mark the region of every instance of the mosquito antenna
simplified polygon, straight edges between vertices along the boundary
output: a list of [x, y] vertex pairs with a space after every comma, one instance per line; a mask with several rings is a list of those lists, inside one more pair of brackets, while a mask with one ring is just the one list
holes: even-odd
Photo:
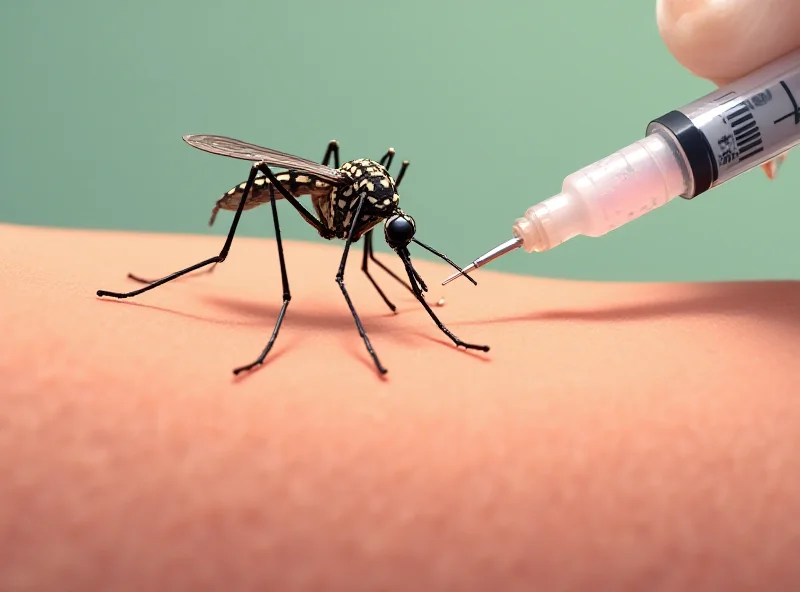
[[421, 242], [415, 238], [412, 238], [412, 241], [440, 258], [445, 261], [458, 271], [462, 275], [475, 285], [477, 285], [477, 282], [467, 274], [456, 264], [446, 256], [429, 246]]

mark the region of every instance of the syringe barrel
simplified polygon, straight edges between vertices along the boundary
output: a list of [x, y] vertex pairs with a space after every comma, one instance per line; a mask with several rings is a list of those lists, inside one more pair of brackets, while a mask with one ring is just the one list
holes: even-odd
[[648, 126], [645, 138], [568, 176], [564, 181], [561, 193], [529, 208], [513, 227], [514, 236], [523, 240], [522, 246], [527, 252], [548, 250], [577, 235], [600, 236], [629, 222], [679, 196], [690, 199], [789, 150], [800, 143], [800, 49], [774, 61], [761, 69], [653, 121]]
[[686, 191], [692, 181], [679, 145], [668, 132], [659, 130], [621, 150], [566, 177], [560, 193], [528, 209], [523, 217], [518, 219], [513, 229], [514, 235], [523, 240], [522, 248], [529, 252], [548, 250], [577, 235], [600, 236], [668, 202]]
[[800, 143], [800, 50], [796, 50], [741, 78], [651, 122], [646, 133], [662, 130], [672, 134], [681, 146], [692, 174], [692, 183], [682, 197], [691, 198], [779, 155]]

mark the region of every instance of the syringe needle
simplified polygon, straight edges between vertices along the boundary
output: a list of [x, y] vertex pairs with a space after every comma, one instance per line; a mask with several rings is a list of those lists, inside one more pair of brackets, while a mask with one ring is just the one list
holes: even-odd
[[513, 238], [498, 246], [483, 255], [475, 260], [469, 265], [464, 267], [462, 271], [452, 275], [442, 282], [442, 285], [445, 285], [464, 274], [483, 266], [497, 258], [522, 246], [523, 242], [522, 238]]
[[443, 286], [449, 283], [464, 274], [468, 273], [477, 267], [474, 262], [467, 266], [462, 269], [462, 271], [456, 273], [450, 276], [445, 280], [442, 283]]

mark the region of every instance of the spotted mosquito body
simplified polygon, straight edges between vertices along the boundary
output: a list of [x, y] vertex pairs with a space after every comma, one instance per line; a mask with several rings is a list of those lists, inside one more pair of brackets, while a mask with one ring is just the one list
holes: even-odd
[[[352, 183], [338, 186], [314, 179], [307, 175], [294, 172], [288, 172], [275, 175], [276, 179], [295, 199], [310, 195], [315, 212], [328, 232], [321, 233], [324, 238], [347, 239], [357, 206], [363, 201], [359, 224], [352, 242], [356, 242], [366, 233], [398, 209], [399, 198], [394, 180], [381, 163], [366, 159], [358, 159], [343, 164], [339, 169], [351, 175]], [[256, 178], [244, 206], [247, 210], [270, 201], [271, 181], [264, 176]], [[243, 182], [227, 192], [217, 203], [212, 213], [211, 225], [220, 209], [236, 211], [247, 184]], [[282, 199], [279, 194], [275, 199]]]
[[[276, 203], [282, 199], [288, 201], [297, 211], [323, 238], [344, 240], [345, 244], [336, 279], [349, 308], [361, 337], [379, 372], [386, 372], [373, 348], [344, 283], [344, 272], [351, 244], [364, 238], [362, 270], [390, 309], [397, 310], [369, 272], [370, 260], [400, 283], [413, 294], [435, 323], [457, 346], [485, 351], [490, 349], [486, 346], [466, 343], [454, 335], [438, 318], [424, 298], [427, 287], [412, 263], [408, 247], [413, 242], [445, 261], [457, 270], [462, 270], [446, 256], [415, 238], [416, 226], [415, 220], [401, 209], [397, 190], [409, 163], [404, 161], [395, 180], [389, 173], [395, 151], [390, 148], [380, 161], [361, 159], [349, 161], [339, 166], [338, 144], [334, 141], [329, 144], [321, 163], [222, 136], [192, 135], [183, 138], [191, 146], [214, 154], [251, 161], [251, 169], [247, 180], [232, 188], [216, 202], [208, 224], [213, 224], [220, 210], [234, 211], [234, 217], [225, 242], [219, 254], [157, 280], [145, 280], [129, 274], [131, 278], [146, 284], [143, 288], [124, 293], [98, 290], [97, 295], [119, 298], [133, 297], [192, 272], [211, 266], [207, 272], [226, 259], [242, 212], [267, 203], [271, 204], [283, 289], [283, 303], [268, 343], [255, 361], [234, 370], [236, 374], [262, 364], [275, 342], [291, 298]], [[373, 229], [382, 222], [384, 239], [402, 261], [408, 281], [395, 274], [376, 257], [372, 243]], [[298, 199], [310, 196], [315, 215], [305, 208]], [[271, 167], [284, 168], [285, 172], [273, 173]], [[335, 167], [327, 166], [332, 156]], [[477, 283], [465, 274], [472, 283]]]
[[[293, 172], [286, 172], [275, 175], [276, 179], [297, 199], [310, 194], [316, 209], [317, 200], [330, 197], [332, 185], [311, 178], [306, 175]], [[270, 202], [270, 198], [272, 182], [264, 176], [258, 176], [255, 180], [245, 202], [243, 210], [248, 210]], [[220, 210], [227, 210], [235, 212], [237, 210], [247, 184], [246, 180], [225, 193], [217, 202], [212, 212], [209, 222], [209, 226], [213, 225]], [[278, 193], [275, 199], [282, 199], [282, 195]]]

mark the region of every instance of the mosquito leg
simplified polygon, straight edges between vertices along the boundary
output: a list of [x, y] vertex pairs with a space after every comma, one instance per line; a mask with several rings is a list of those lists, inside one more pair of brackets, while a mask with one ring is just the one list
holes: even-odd
[[407, 255], [404, 259], [407, 274], [414, 288], [414, 292], [417, 299], [423, 306], [440, 330], [452, 340], [457, 346], [461, 346], [467, 349], [473, 349], [488, 352], [490, 347], [483, 345], [479, 345], [467, 343], [463, 341], [451, 332], [439, 319], [425, 300], [423, 295], [416, 283], [412, 273], [413, 267]]
[[322, 160], [320, 163], [328, 167], [331, 156], [333, 156], [334, 162], [334, 168], [339, 168], [339, 146], [337, 140], [331, 140], [328, 145], [326, 151]]
[[369, 230], [364, 236], [364, 246], [362, 264], [361, 269], [370, 281], [389, 308], [394, 312], [396, 311], [396, 307], [388, 298], [372, 276], [368, 269], [368, 259], [372, 254], [372, 230]]
[[385, 265], [385, 264], [376, 258], [372, 241], [371, 231], [365, 235], [365, 245], [364, 250], [366, 254], [362, 268], [368, 276], [369, 275], [366, 270], [366, 259], [368, 256], [369, 259], [406, 288], [413, 296], [414, 292], [412, 287], [402, 278]]
[[[150, 284], [158, 280], [146, 279], [142, 278], [132, 273], [128, 273], [127, 277], [130, 279], [140, 283], [146, 284]], [[208, 269], [201, 270], [188, 276], [191, 277], [202, 275], [209, 274], [213, 272], [218, 262], [214, 262]]]
[[[368, 268], [367, 257], [398, 282], [412, 294], [416, 297], [416, 294], [408, 282], [399, 276], [384, 264], [383, 262], [376, 258], [372, 242], [371, 230], [365, 236], [364, 258], [362, 262], [362, 270], [364, 272], [393, 311], [395, 310], [375, 281], [367, 270]], [[414, 271], [416, 278], [420, 283], [424, 285], [424, 283], [415, 270]]]
[[274, 189], [273, 187], [270, 202], [272, 210], [278, 254], [281, 274], [283, 294], [283, 302], [280, 310], [271, 336], [267, 344], [261, 353], [255, 361], [251, 363], [233, 370], [235, 375], [253, 368], [262, 364], [275, 343], [291, 298], [289, 283], [286, 268], [277, 208], [276, 201], [274, 198]]
[[409, 161], [405, 160], [401, 165], [401, 167], [396, 179], [395, 180], [395, 188], [399, 188], [401, 182], [404, 176], [409, 165]]
[[[379, 162], [388, 170], [390, 169], [395, 154], [395, 150], [393, 148], [389, 148]], [[398, 188], [404, 176], [409, 165], [409, 161], [403, 161], [399, 172], [395, 181], [395, 187]]]
[[353, 238], [354, 231], [360, 220], [360, 214], [363, 204], [363, 198], [361, 198], [357, 207], [353, 221], [349, 231], [340, 265], [336, 277], [336, 281], [342, 292], [364, 343], [378, 370], [382, 375], [388, 371], [381, 364], [370, 342], [345, 286], [344, 279], [344, 274], [349, 251]]
[[114, 292], [103, 290], [97, 290], [97, 297], [109, 296], [119, 299], [133, 297], [176, 279], [182, 276], [211, 264], [215, 264], [223, 262], [228, 255], [245, 203], [253, 184], [259, 167], [255, 165], [251, 169], [241, 200], [236, 212], [225, 242], [219, 254], [183, 269], [150, 283], [142, 288], [128, 292]]
[[255, 164], [255, 168], [260, 171], [269, 179], [271, 183], [282, 195], [297, 211], [305, 221], [313, 227], [324, 238], [333, 238], [332, 232], [327, 228], [315, 217], [292, 195], [286, 189], [280, 181], [278, 181], [267, 164], [263, 162]]
[[[275, 177], [267, 165], [262, 162], [254, 166], [259, 171], [269, 178], [272, 185], [277, 187], [279, 191], [295, 208], [305, 220], [318, 231], [320, 235], [326, 238], [330, 238], [330, 231], [323, 226], [316, 217], [315, 217], [292, 196], [288, 192], [285, 188]], [[332, 154], [338, 167], [338, 143], [334, 140], [329, 143], [322, 163], [326, 165]], [[151, 285], [162, 280], [149, 280], [132, 273], [128, 273], [128, 278], [143, 284]], [[222, 262], [224, 258], [218, 261], [213, 261], [213, 265], [209, 269], [200, 271], [192, 276], [194, 276], [212, 273], [217, 264]], [[216, 209], [211, 218], [210, 224], [212, 224], [216, 216]], [[246, 202], [246, 197], [249, 193], [249, 189], [242, 195]], [[184, 270], [178, 274], [182, 275], [187, 272]], [[234, 223], [238, 224], [238, 219], [234, 218]], [[132, 293], [129, 295], [136, 295]]]
[[[379, 260], [375, 256], [372, 240], [372, 229], [364, 235], [364, 254], [362, 262], [362, 270], [370, 280], [389, 307], [395, 312], [396, 308], [388, 299], [372, 277], [368, 270], [368, 259], [372, 260], [374, 263], [406, 288], [410, 293], [415, 294], [410, 285]], [[389, 148], [379, 162], [388, 170], [392, 163], [395, 152], [394, 148]], [[399, 185], [399, 179], [403, 176], [408, 165], [408, 161], [403, 161], [398, 179], [395, 183], [395, 186]]]

